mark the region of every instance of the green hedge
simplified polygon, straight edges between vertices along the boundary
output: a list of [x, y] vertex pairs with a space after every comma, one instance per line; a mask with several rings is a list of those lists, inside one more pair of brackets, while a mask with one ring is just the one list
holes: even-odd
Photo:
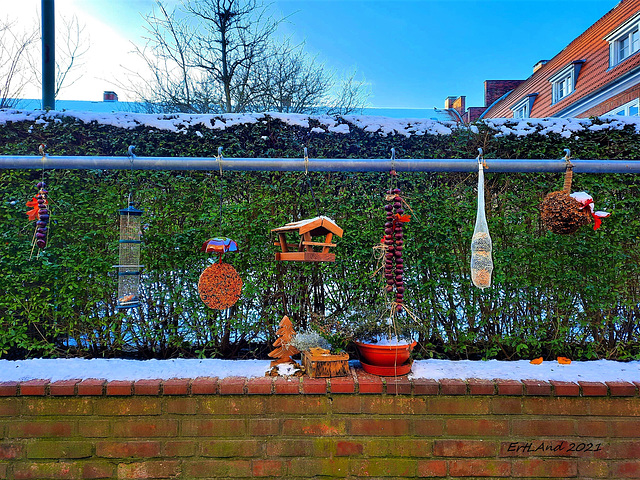
[[[392, 180], [388, 174], [308, 173], [321, 213], [330, 216], [346, 231], [336, 243], [337, 262], [330, 264], [276, 263], [270, 229], [317, 214], [304, 173], [249, 173], [77, 170], [34, 171], [1, 170], [0, 181], [0, 356], [7, 358], [30, 356], [125, 356], [165, 358], [175, 356], [263, 357], [274, 337], [275, 327], [284, 314], [290, 315], [299, 330], [313, 323], [330, 328], [334, 341], [346, 343], [348, 326], [381, 302], [372, 247], [380, 241], [384, 219], [382, 194]], [[420, 355], [451, 358], [521, 358], [567, 356], [574, 358], [639, 359], [640, 253], [640, 181], [633, 175], [574, 175], [574, 189], [592, 192], [598, 209], [613, 212], [597, 233], [587, 226], [570, 237], [554, 235], [541, 228], [538, 207], [545, 193], [562, 188], [561, 174], [486, 174], [487, 215], [494, 246], [494, 280], [492, 288], [482, 292], [471, 285], [469, 247], [475, 219], [477, 174], [401, 173], [397, 180], [414, 212], [406, 229], [406, 302], [419, 321], [407, 321], [420, 343]], [[132, 130], [66, 119], [45, 125], [25, 121], [0, 124], [0, 154], [37, 154], [37, 144], [45, 143], [51, 155], [124, 155], [131, 143], [139, 156], [214, 156], [221, 145], [227, 157], [300, 157], [304, 145], [312, 157], [345, 158], [387, 158], [393, 146], [399, 158], [473, 158], [482, 146], [488, 158], [559, 158], [566, 147], [579, 159], [640, 159], [640, 137], [633, 127], [581, 132], [566, 138], [556, 134], [500, 135], [488, 125], [456, 130], [450, 135], [381, 136], [351, 127], [351, 134], [314, 134], [307, 128], [288, 126], [275, 119], [218, 130], [168, 132], [142, 126]], [[136, 313], [118, 313], [115, 304], [117, 285], [118, 209], [125, 206], [131, 184], [137, 206], [145, 211], [142, 288], [144, 307]], [[237, 268], [245, 283], [241, 302], [224, 314], [205, 307], [197, 296], [197, 277], [212, 259], [198, 250], [203, 241], [220, 234], [237, 240], [241, 252], [225, 258]], [[41, 255], [30, 259], [30, 244], [35, 226], [27, 220], [25, 202], [37, 193], [35, 185], [43, 176], [48, 185], [52, 214], [49, 244]], [[220, 218], [220, 188], [224, 199]]]

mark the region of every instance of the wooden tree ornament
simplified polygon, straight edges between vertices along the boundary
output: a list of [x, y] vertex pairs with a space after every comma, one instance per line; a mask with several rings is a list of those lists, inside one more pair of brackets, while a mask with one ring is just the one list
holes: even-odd
[[[276, 253], [276, 261], [332, 262], [335, 261], [335, 253], [330, 253], [329, 249], [337, 245], [331, 243], [334, 235], [342, 237], [343, 231], [334, 221], [324, 216], [320, 216], [314, 218], [286, 224], [285, 226], [274, 229], [271, 231], [278, 234], [278, 241], [273, 244], [281, 247], [281, 252]], [[287, 243], [287, 234], [290, 232], [296, 232], [300, 237], [298, 243]], [[316, 236], [324, 236], [324, 241], [312, 240]]]
[[284, 316], [279, 325], [277, 332], [278, 337], [272, 345], [277, 348], [270, 352], [268, 356], [275, 359], [269, 364], [273, 367], [283, 363], [296, 363], [291, 357], [291, 356], [299, 353], [299, 350], [292, 345], [291, 342], [296, 333], [288, 316]]

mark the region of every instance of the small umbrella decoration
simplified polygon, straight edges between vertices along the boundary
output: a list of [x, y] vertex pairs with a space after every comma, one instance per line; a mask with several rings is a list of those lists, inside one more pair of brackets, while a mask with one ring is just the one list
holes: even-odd
[[541, 221], [547, 229], [556, 234], [573, 234], [582, 226], [594, 222], [594, 231], [601, 226], [601, 219], [609, 216], [609, 212], [595, 211], [593, 198], [585, 192], [577, 192], [570, 194], [573, 174], [573, 166], [570, 161], [570, 151], [565, 148], [565, 154], [566, 169], [563, 190], [552, 192], [546, 195], [541, 206]]
[[199, 278], [198, 289], [202, 301], [209, 307], [213, 309], [222, 310], [229, 308], [237, 302], [240, 297], [243, 284], [242, 280], [232, 265], [222, 262], [222, 258], [225, 253], [238, 251], [237, 243], [232, 239], [225, 237], [215, 237], [205, 241], [200, 250], [207, 253], [213, 253], [219, 255], [218, 261], [205, 269]]

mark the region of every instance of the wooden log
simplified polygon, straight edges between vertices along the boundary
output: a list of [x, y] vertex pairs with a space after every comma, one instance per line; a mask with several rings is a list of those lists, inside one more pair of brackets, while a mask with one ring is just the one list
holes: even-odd
[[319, 355], [315, 355], [308, 351], [302, 352], [302, 360], [306, 373], [313, 378], [321, 378], [347, 376], [349, 373], [349, 366], [348, 362], [350, 356], [345, 352], [339, 354]]

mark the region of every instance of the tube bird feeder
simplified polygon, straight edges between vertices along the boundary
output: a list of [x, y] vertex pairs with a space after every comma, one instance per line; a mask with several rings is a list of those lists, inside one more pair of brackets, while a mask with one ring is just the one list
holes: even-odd
[[139, 287], [141, 271], [143, 265], [140, 265], [141, 237], [141, 222], [143, 211], [135, 208], [130, 204], [127, 208], [118, 210], [120, 221], [119, 264], [114, 266], [118, 269], [118, 286], [117, 309], [126, 309], [140, 306], [139, 299]]

